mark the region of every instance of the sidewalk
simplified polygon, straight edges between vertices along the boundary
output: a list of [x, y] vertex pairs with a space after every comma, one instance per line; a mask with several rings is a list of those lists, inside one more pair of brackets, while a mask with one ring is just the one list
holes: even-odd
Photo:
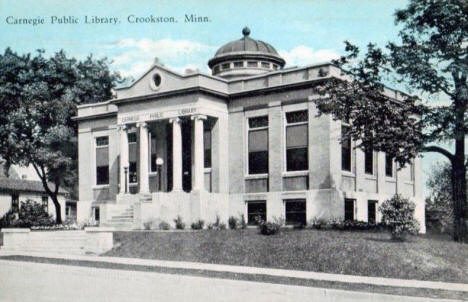
[[222, 272], [280, 277], [298, 278], [307, 280], [326, 281], [349, 283], [353, 283], [382, 286], [414, 288], [468, 292], [468, 284], [431, 281], [412, 280], [388, 278], [357, 276], [303, 271], [265, 268], [202, 263], [155, 260], [132, 258], [106, 257], [102, 256], [78, 255], [71, 255], [47, 253], [19, 252], [6, 252], [0, 250], [0, 256], [25, 256], [51, 258], [56, 259], [98, 262], [154, 267], [161, 267], [177, 269], [183, 269], [200, 270], [218, 272]]

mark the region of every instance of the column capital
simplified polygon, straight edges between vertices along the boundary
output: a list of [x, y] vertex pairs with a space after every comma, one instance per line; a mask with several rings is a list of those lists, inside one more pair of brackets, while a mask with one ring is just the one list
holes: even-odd
[[182, 120], [178, 117], [173, 117], [175, 118], [170, 118], [169, 121], [171, 123], [180, 123], [181, 121]]
[[139, 122], [135, 125], [137, 125], [137, 127], [147, 128], [148, 126], [147, 122]]
[[207, 118], [207, 116], [205, 115], [198, 114], [196, 115], [192, 115], [191, 118], [193, 120], [206, 120]]
[[121, 125], [117, 125], [117, 129], [120, 131], [124, 131], [128, 130], [128, 126], [125, 124], [119, 124]]

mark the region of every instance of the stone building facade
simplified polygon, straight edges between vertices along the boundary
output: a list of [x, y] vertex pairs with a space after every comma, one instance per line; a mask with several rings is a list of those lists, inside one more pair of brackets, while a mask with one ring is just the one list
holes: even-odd
[[[317, 116], [313, 88], [318, 83], [342, 76], [340, 70], [331, 64], [289, 68], [284, 68], [285, 62], [270, 44], [250, 38], [250, 32], [246, 27], [242, 38], [224, 45], [208, 63], [213, 75], [198, 73], [182, 75], [156, 64], [130, 86], [116, 90], [116, 98], [105, 102], [79, 106], [77, 118], [79, 129], [79, 191], [78, 216], [84, 219], [92, 215], [103, 224], [139, 229], [146, 221], [155, 220], [170, 222], [179, 215], [187, 224], [201, 219], [208, 223], [215, 221], [217, 216], [224, 222], [230, 217], [243, 215], [250, 224], [257, 215], [267, 220], [283, 217], [287, 224], [304, 224], [315, 218], [334, 218], [370, 221], [379, 221], [378, 205], [397, 192], [412, 199], [417, 203], [416, 215], [424, 230], [424, 203], [422, 195], [420, 158], [416, 158], [412, 164], [398, 171], [392, 159], [381, 152], [364, 152], [354, 148], [355, 142], [341, 138], [347, 126], [327, 115]], [[385, 93], [396, 99], [401, 97], [400, 92], [388, 89]]]

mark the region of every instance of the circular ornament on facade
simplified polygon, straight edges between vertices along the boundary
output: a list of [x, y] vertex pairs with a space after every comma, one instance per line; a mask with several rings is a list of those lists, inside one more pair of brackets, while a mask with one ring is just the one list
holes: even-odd
[[160, 74], [158, 73], [154, 73], [151, 79], [150, 84], [150, 85], [153, 90], [158, 90], [160, 87], [162, 82], [162, 78]]

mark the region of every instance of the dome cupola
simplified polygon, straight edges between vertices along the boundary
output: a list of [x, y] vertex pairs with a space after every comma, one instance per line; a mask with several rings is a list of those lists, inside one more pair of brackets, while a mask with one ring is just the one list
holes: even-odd
[[212, 71], [212, 75], [228, 78], [250, 76], [280, 69], [285, 65], [284, 59], [280, 57], [274, 47], [269, 44], [262, 41], [250, 38], [250, 29], [246, 27], [242, 30], [243, 38], [228, 43], [218, 49], [213, 58], [209, 60], [208, 65]]

